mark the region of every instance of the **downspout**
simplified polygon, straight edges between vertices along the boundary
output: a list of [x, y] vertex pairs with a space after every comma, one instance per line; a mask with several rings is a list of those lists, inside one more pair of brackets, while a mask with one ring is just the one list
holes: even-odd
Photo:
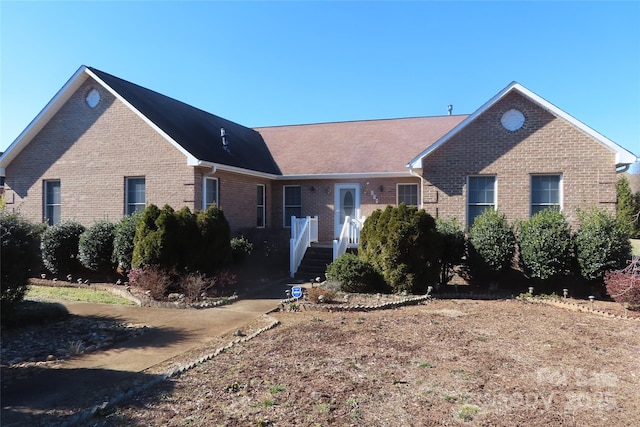
[[424, 178], [419, 174], [417, 174], [410, 166], [409, 171], [412, 176], [417, 177], [420, 179], [420, 193], [419, 191], [420, 197], [420, 201], [419, 206], [420, 204], [420, 209], [424, 209], [423, 194], [424, 182]]
[[628, 171], [631, 165], [629, 164], [625, 164], [620, 167], [622, 168], [618, 167], [616, 169], [616, 173], [623, 173]]

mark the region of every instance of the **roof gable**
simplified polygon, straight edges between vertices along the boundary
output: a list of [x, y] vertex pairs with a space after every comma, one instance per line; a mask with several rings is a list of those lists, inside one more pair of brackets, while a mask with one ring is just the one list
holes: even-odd
[[529, 100], [554, 115], [566, 121], [576, 128], [590, 136], [611, 150], [615, 155], [616, 166], [632, 164], [637, 160], [636, 156], [630, 152], [594, 130], [523, 86], [516, 82], [512, 82], [463, 121], [456, 126], [410, 161], [407, 166], [411, 168], [422, 168], [422, 159], [428, 156], [439, 147], [447, 142], [455, 135], [465, 128], [479, 116], [490, 108], [512, 91], [516, 91]]
[[[7, 150], [0, 159], [0, 171], [5, 168], [44, 126], [80, 86], [89, 78], [93, 79], [131, 109], [169, 142], [186, 156], [188, 164], [194, 166], [202, 164], [246, 172], [253, 172], [278, 176], [280, 171], [259, 133], [251, 129], [196, 108], [174, 99], [90, 67], [82, 66], [76, 72]], [[224, 144], [221, 134], [223, 128], [225, 133]]]

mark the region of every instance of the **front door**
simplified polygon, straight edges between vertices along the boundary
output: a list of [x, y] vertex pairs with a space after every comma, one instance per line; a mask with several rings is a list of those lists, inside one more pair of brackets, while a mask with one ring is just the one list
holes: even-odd
[[358, 184], [335, 184], [335, 237], [339, 237], [341, 231], [346, 217], [356, 218], [360, 218], [360, 188]]

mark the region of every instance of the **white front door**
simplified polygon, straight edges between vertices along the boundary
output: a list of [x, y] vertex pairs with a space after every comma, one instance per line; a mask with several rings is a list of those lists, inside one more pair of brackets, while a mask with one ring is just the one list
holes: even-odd
[[360, 218], [360, 188], [359, 184], [335, 184], [335, 237], [339, 237], [341, 231], [346, 217], [356, 218]]

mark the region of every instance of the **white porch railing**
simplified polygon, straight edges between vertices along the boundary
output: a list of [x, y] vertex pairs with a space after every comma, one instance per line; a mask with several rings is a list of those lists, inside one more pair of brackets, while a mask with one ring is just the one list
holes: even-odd
[[341, 255], [346, 253], [347, 248], [359, 247], [360, 242], [360, 233], [366, 217], [359, 219], [352, 219], [348, 216], [346, 216], [339, 238], [333, 241], [333, 260], [337, 259]]
[[290, 258], [290, 276], [293, 277], [297, 271], [308, 247], [310, 247], [312, 242], [318, 242], [318, 216], [312, 217], [308, 216], [304, 218], [297, 218], [292, 215], [291, 220]]

